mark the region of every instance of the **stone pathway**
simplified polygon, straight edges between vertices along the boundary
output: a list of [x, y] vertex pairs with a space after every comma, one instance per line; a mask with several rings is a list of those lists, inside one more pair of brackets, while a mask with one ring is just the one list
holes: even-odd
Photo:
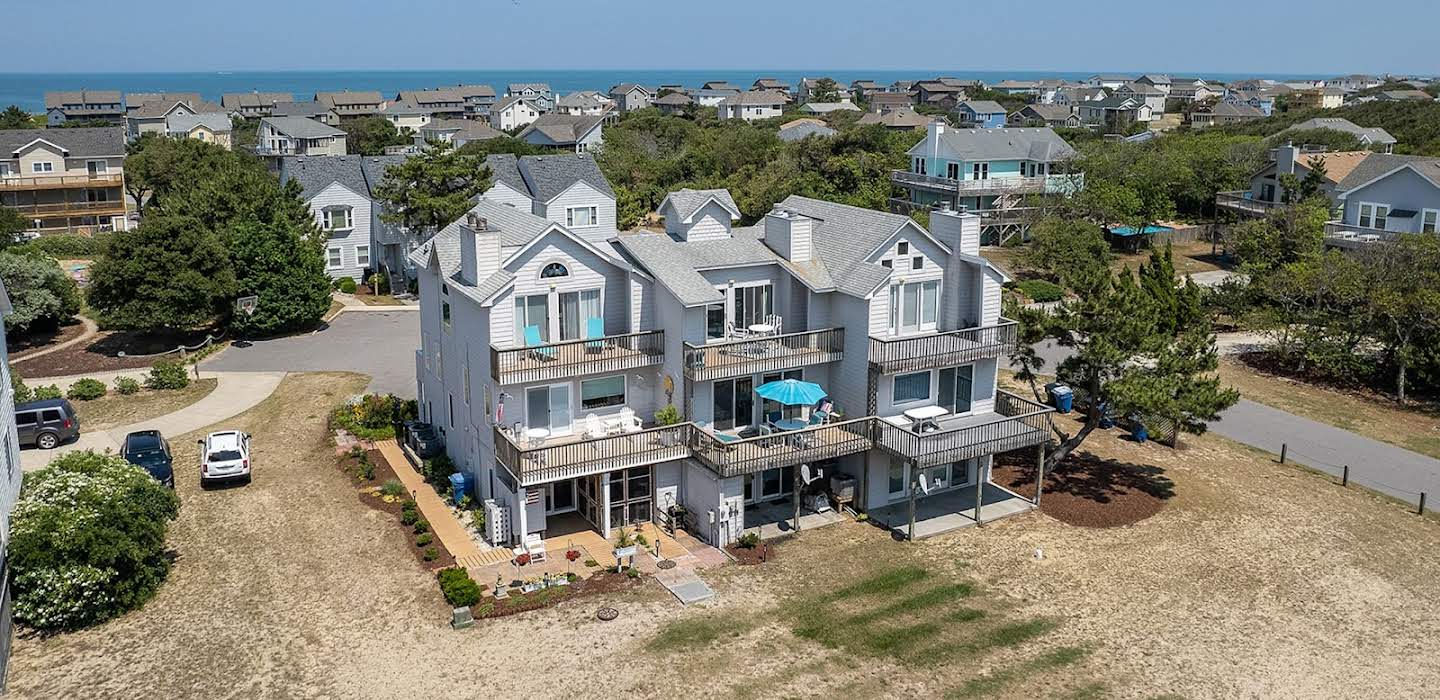
[[375, 446], [415, 500], [421, 515], [428, 522], [435, 536], [455, 558], [458, 565], [468, 568], [483, 566], [490, 563], [471, 538], [470, 533], [458, 520], [445, 502], [412, 466], [394, 439], [375, 442]]

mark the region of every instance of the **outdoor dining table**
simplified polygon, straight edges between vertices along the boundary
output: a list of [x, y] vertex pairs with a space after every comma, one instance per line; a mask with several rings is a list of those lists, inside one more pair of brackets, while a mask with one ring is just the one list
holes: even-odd
[[933, 405], [904, 410], [904, 415], [915, 421], [915, 432], [920, 433], [925, 432], [927, 427], [932, 430], [938, 430], [939, 426], [935, 419], [948, 414], [950, 411], [942, 407]]

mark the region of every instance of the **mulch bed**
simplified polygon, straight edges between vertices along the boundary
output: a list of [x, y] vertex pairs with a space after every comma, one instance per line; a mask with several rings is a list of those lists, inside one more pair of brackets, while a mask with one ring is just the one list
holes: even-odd
[[[1173, 485], [1160, 468], [1101, 459], [1087, 452], [1073, 453], [1046, 477], [1040, 508], [1046, 514], [1070, 525], [1099, 528], [1118, 527], [1135, 524], [1158, 513], [1173, 495]], [[992, 478], [993, 482], [1027, 497], [1034, 497], [1035, 479], [1034, 456], [1022, 451], [995, 456]]]
[[83, 323], [71, 323], [54, 329], [38, 330], [23, 334], [16, 334], [7, 338], [8, 350], [12, 356], [60, 344], [81, 336], [86, 331]]
[[603, 572], [574, 582], [566, 586], [552, 587], [529, 593], [510, 592], [506, 599], [498, 600], [488, 594], [478, 603], [472, 607], [472, 614], [475, 619], [497, 618], [540, 609], [583, 597], [630, 590], [643, 585], [644, 576], [632, 579], [628, 575], [614, 572]]
[[[146, 368], [163, 359], [177, 360], [181, 357], [174, 353], [161, 357], [139, 357], [133, 355], [146, 355], [173, 349], [182, 344], [192, 346], [202, 341], [206, 335], [204, 331], [180, 333], [145, 334], [130, 332], [101, 332], [94, 340], [28, 360], [21, 360], [13, 365], [23, 377], [44, 377], [94, 373], [126, 369]], [[122, 351], [131, 356], [121, 357], [117, 354]]]
[[779, 546], [780, 538], [772, 540], [762, 541], [757, 546], [748, 548], [734, 544], [726, 545], [724, 549], [740, 566], [752, 566], [775, 560]]
[[[410, 544], [408, 548], [419, 564], [426, 569], [435, 570], [455, 566], [455, 559], [438, 538], [433, 538], [430, 544], [423, 548], [414, 544], [416, 535], [411, 528], [400, 523], [403, 501], [408, 500], [408, 496], [398, 497], [388, 502], [377, 492], [370, 492], [364, 489], [380, 486], [393, 479], [399, 481], [398, 477], [378, 450], [371, 449], [366, 452], [374, 468], [374, 479], [367, 481], [357, 477], [359, 460], [346, 453], [337, 459], [338, 468], [357, 486], [357, 495], [361, 502], [372, 508], [389, 514], [394, 520], [396, 527], [404, 531]], [[430, 546], [434, 546], [440, 555], [435, 559], [427, 562], [424, 558], [424, 549]]]

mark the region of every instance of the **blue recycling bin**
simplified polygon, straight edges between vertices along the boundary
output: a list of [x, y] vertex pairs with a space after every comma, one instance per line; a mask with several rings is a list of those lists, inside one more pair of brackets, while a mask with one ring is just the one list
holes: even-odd
[[1059, 383], [1053, 383], [1046, 386], [1051, 398], [1053, 404], [1059, 413], [1067, 413], [1071, 412], [1073, 405], [1073, 391], [1066, 385]]
[[459, 505], [464, 497], [469, 493], [470, 479], [468, 474], [464, 472], [457, 472], [450, 475], [449, 478], [452, 488], [452, 497], [455, 504]]

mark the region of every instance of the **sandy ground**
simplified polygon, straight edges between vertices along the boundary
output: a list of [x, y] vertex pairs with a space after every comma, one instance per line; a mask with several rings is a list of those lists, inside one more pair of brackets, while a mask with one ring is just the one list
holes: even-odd
[[[507, 696], [511, 697], [684, 696], [703, 697], [937, 697], [971, 679], [1000, 678], [1043, 650], [1078, 645], [1090, 653], [1074, 665], [1000, 682], [984, 694], [1014, 697], [1112, 696], [1117, 697], [1424, 697], [1440, 679], [1440, 612], [1440, 526], [1366, 493], [1348, 490], [1215, 437], [1191, 438], [1179, 452], [1099, 434], [1086, 446], [1098, 456], [1161, 466], [1177, 493], [1157, 516], [1132, 526], [1106, 530], [1071, 527], [1038, 512], [914, 544], [892, 542], [878, 529], [854, 522], [805, 533], [783, 545], [777, 560], [757, 567], [727, 567], [704, 574], [720, 594], [713, 603], [684, 610], [654, 583], [632, 592], [582, 600], [453, 632], [429, 574], [410, 556], [402, 530], [363, 504], [332, 465], [322, 426], [327, 407], [364, 385], [359, 376], [292, 375], [266, 403], [230, 423], [257, 434], [257, 477], [250, 487], [201, 493], [192, 479], [181, 478], [182, 513], [171, 534], [179, 560], [165, 588], [146, 608], [95, 629], [50, 639], [17, 639], [10, 682], [13, 697], [366, 697]], [[926, 664], [856, 656], [794, 637], [776, 605], [808, 592], [830, 590], [882, 567], [919, 562], [938, 579], [977, 581], [976, 605], [1011, 620], [1048, 619], [1058, 626], [1036, 641]], [[668, 622], [713, 616], [727, 632], [711, 644], [681, 653], [659, 653], [645, 647]], [[592, 614], [601, 603], [619, 607], [621, 619], [602, 624]]]

